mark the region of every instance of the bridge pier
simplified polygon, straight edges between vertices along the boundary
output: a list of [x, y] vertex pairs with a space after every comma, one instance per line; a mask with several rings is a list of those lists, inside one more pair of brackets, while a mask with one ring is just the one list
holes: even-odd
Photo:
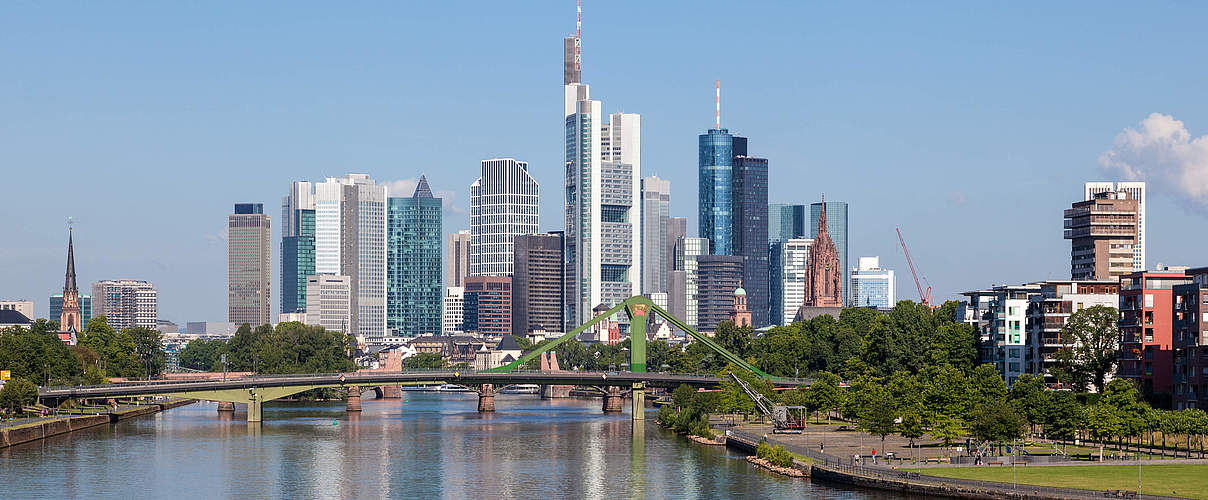
[[633, 382], [632, 399], [632, 412], [631, 414], [632, 420], [639, 421], [644, 420], [645, 406], [645, 384], [641, 382]]
[[379, 388], [381, 392], [381, 399], [402, 399], [402, 393], [401, 386], [397, 385], [388, 385], [386, 386], [382, 386]]
[[359, 386], [350, 386], [348, 389], [348, 393], [346, 407], [346, 412], [362, 412], [361, 395], [361, 390]]
[[606, 392], [603, 401], [602, 411], [605, 413], [618, 413], [623, 411], [623, 399], [620, 392], [620, 388], [615, 386], [611, 386], [606, 389]]
[[223, 401], [219, 401], [218, 404], [217, 411], [220, 413], [233, 413], [235, 410], [235, 403]]
[[478, 411], [484, 413], [495, 411], [495, 393], [493, 384], [483, 384], [479, 390], [479, 394]]
[[247, 415], [247, 422], [252, 423], [258, 423], [262, 421], [262, 402], [258, 400], [257, 401], [253, 395], [253, 400], [249, 401]]

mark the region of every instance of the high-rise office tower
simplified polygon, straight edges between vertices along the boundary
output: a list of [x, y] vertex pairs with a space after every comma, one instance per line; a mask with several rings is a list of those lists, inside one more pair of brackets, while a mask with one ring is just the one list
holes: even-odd
[[1137, 202], [1137, 237], [1132, 250], [1133, 257], [1132, 266], [1133, 271], [1146, 271], [1146, 246], [1145, 242], [1146, 224], [1146, 182], [1085, 182], [1084, 187], [1084, 193], [1083, 200], [1091, 200], [1101, 193], [1123, 191], [1128, 193], [1129, 198]]
[[328, 177], [322, 182], [313, 184], [313, 202], [315, 213], [315, 272], [322, 274], [343, 274], [341, 253], [342, 249], [343, 219], [343, 212], [342, 208], [344, 199], [343, 183], [351, 180], [332, 177]]
[[711, 253], [715, 255], [731, 255], [733, 242], [733, 187], [733, 164], [735, 156], [746, 156], [746, 139], [730, 134], [728, 130], [718, 126], [699, 136], [698, 158], [699, 162], [699, 235], [710, 242]]
[[846, 285], [850, 280], [850, 269], [848, 265], [848, 204], [845, 202], [824, 202], [810, 204], [810, 237], [817, 242], [819, 231], [819, 220], [824, 206], [826, 213], [825, 219], [828, 237], [832, 240], [836, 250], [841, 271], [842, 305], [850, 303], [849, 291]]
[[281, 230], [282, 234], [281, 251], [281, 313], [294, 313], [305, 312], [307, 277], [316, 273], [316, 260], [315, 239], [316, 219], [313, 184], [306, 181], [296, 181], [291, 184], [289, 192], [282, 200]]
[[562, 319], [564, 294], [563, 287], [564, 280], [562, 252], [563, 238], [561, 231], [547, 234], [522, 235], [515, 238], [514, 268], [512, 292], [512, 335], [523, 336], [534, 330], [558, 331], [564, 324]]
[[670, 288], [668, 300], [670, 313], [686, 322], [691, 327], [696, 328], [699, 324], [699, 311], [698, 294], [699, 290], [698, 259], [702, 256], [709, 254], [709, 241], [704, 238], [680, 237], [674, 246], [675, 256], [675, 270], [672, 274], [670, 281]]
[[697, 330], [703, 332], [714, 332], [719, 323], [729, 319], [733, 304], [735, 290], [742, 285], [744, 260], [741, 256], [703, 255], [696, 259], [698, 280], [697, 288], [698, 318]]
[[108, 324], [116, 330], [137, 327], [154, 329], [158, 326], [157, 303], [157, 291], [151, 282], [127, 279], [97, 281], [92, 286], [93, 308], [93, 316], [105, 316]]
[[1071, 241], [1071, 280], [1112, 279], [1131, 274], [1137, 262], [1135, 250], [1139, 237], [1139, 201], [1132, 199], [1128, 190], [1099, 192], [1092, 199], [1073, 203], [1070, 209], [1064, 211], [1064, 238]]
[[272, 323], [271, 310], [271, 235], [270, 216], [264, 213], [262, 203], [240, 203], [234, 205], [234, 213], [228, 216], [228, 322], [239, 324], [247, 323], [256, 326]]
[[770, 243], [770, 253], [771, 273], [769, 286], [770, 290], [770, 320], [781, 325], [790, 325], [805, 299], [805, 285], [806, 263], [813, 240], [808, 238], [792, 238]]
[[745, 301], [753, 324], [757, 329], [771, 324], [769, 317], [769, 294], [768, 181], [768, 159], [748, 156], [735, 156], [732, 176], [734, 182], [732, 248], [734, 254], [743, 257], [743, 277], [742, 286], [746, 292]]
[[464, 287], [458, 286], [453, 287], [447, 287], [443, 300], [442, 325], [442, 335], [451, 335], [463, 331], [464, 315]]
[[870, 257], [858, 257], [858, 267], [851, 272], [849, 286], [852, 301], [851, 306], [858, 307], [874, 307], [884, 309], [893, 308], [896, 304], [896, 284], [894, 270], [879, 267], [879, 257], [874, 256]]
[[386, 244], [387, 186], [378, 184], [365, 174], [349, 174], [340, 180], [343, 196], [341, 204], [340, 273], [350, 277], [352, 309], [353, 313], [350, 332], [371, 342], [386, 337]]
[[641, 167], [641, 115], [615, 112], [605, 120], [600, 101], [591, 99], [588, 86], [580, 81], [580, 37], [578, 29], [574, 38], [574, 70], [564, 73], [565, 157], [565, 227], [566, 313], [563, 317], [568, 329], [592, 318], [592, 310], [599, 304], [613, 305], [640, 293], [641, 249], [641, 216], [639, 212]]
[[467, 332], [475, 332], [482, 335], [499, 336], [512, 335], [512, 278], [495, 276], [468, 276], [466, 280], [463, 307], [463, 329]]
[[680, 239], [687, 236], [686, 227], [687, 219], [678, 217], [669, 217], [664, 227], [665, 253], [663, 258], [664, 272], [666, 279], [667, 286], [665, 290], [670, 293], [672, 290], [671, 277], [671, 273], [676, 270], [676, 246]]
[[806, 238], [810, 226], [806, 221], [806, 210], [804, 205], [786, 204], [769, 204], [768, 213], [768, 237], [770, 243], [797, 238]]
[[481, 161], [481, 175], [470, 187], [470, 276], [507, 276], [512, 274], [514, 237], [520, 235], [537, 233], [539, 223], [539, 185], [528, 172], [528, 163], [510, 158], [496, 158]]
[[395, 336], [413, 337], [428, 334], [437, 334], [442, 331], [442, 292], [441, 277], [442, 199], [433, 196], [425, 177], [421, 176], [414, 193], [411, 197], [390, 197], [388, 203], [387, 244], [387, 286], [386, 315], [387, 329]]
[[471, 236], [470, 230], [461, 230], [456, 233], [449, 233], [446, 248], [446, 275], [445, 282], [448, 287], [462, 287], [464, 283], [464, 278], [469, 275], [469, 260]]
[[668, 236], [667, 227], [670, 216], [670, 182], [653, 175], [642, 179], [642, 294], [649, 294], [667, 291], [668, 255]]
[[320, 274], [307, 277], [306, 324], [320, 326], [327, 330], [338, 331], [344, 333], [350, 333], [350, 325], [352, 320], [351, 297], [351, 283], [348, 276], [331, 274]]

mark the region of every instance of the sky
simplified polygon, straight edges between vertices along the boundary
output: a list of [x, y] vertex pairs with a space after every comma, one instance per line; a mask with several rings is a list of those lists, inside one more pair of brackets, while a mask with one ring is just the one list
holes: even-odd
[[[750, 139], [751, 154], [770, 158], [770, 201], [804, 204], [826, 199], [849, 202], [849, 258], [874, 255], [898, 273], [898, 297], [918, 299], [894, 230], [900, 226], [918, 269], [940, 300], [995, 284], [1069, 278], [1069, 242], [1062, 239], [1061, 211], [1079, 198], [1086, 180], [1144, 180], [1150, 182], [1148, 264], [1208, 266], [1208, 125], [1207, 4], [1196, 2], [665, 2], [588, 0], [583, 7], [583, 77], [606, 112], [640, 112], [643, 122], [643, 173], [671, 180], [673, 216], [687, 217], [690, 234], [697, 228], [697, 136], [714, 125], [714, 80], [722, 82], [721, 125]], [[526, 161], [542, 188], [541, 229], [561, 230], [563, 186], [562, 39], [576, 27], [574, 2], [370, 2], [340, 5], [314, 2], [23, 2], [7, 4], [0, 22], [0, 298], [32, 298], [38, 317], [47, 315], [47, 297], [63, 288], [67, 218], [73, 218], [79, 283], [118, 278], [150, 279], [159, 289], [159, 316], [174, 322], [226, 320], [226, 217], [238, 202], [263, 202], [274, 223], [273, 315], [279, 312], [279, 204], [290, 182], [361, 172], [405, 190], [423, 173], [445, 202], [444, 232], [468, 228], [467, 198], [482, 159], [507, 156]]]

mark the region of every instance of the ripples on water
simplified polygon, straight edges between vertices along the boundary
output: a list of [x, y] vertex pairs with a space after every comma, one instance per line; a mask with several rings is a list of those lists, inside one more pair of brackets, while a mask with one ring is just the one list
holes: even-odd
[[241, 407], [233, 419], [220, 419], [214, 403], [194, 404], [157, 414], [0, 450], [0, 498], [401, 498], [446, 499], [561, 498], [615, 499], [622, 498], [872, 498], [876, 494], [778, 477], [751, 467], [740, 454], [715, 447], [702, 447], [656, 427], [653, 413], [635, 430], [628, 414], [601, 414], [599, 400], [544, 400], [528, 395], [498, 395], [496, 414], [478, 414], [476, 394], [405, 393], [403, 400], [365, 400], [362, 414], [346, 414], [342, 403], [270, 403], [264, 407], [264, 423], [248, 425]]

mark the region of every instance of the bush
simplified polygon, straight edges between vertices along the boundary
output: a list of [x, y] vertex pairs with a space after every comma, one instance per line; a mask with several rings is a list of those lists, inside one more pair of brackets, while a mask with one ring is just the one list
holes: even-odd
[[38, 391], [37, 387], [34, 383], [19, 377], [8, 381], [0, 391], [0, 409], [13, 413], [20, 413], [25, 405], [30, 405], [36, 403], [38, 399]]
[[771, 446], [765, 440], [758, 444], [756, 457], [767, 460], [771, 464], [781, 467], [791, 467], [794, 462], [794, 456], [781, 445]]
[[660, 407], [658, 412], [657, 421], [661, 426], [669, 428], [674, 427], [676, 418], [676, 412], [669, 406], [664, 405]]

